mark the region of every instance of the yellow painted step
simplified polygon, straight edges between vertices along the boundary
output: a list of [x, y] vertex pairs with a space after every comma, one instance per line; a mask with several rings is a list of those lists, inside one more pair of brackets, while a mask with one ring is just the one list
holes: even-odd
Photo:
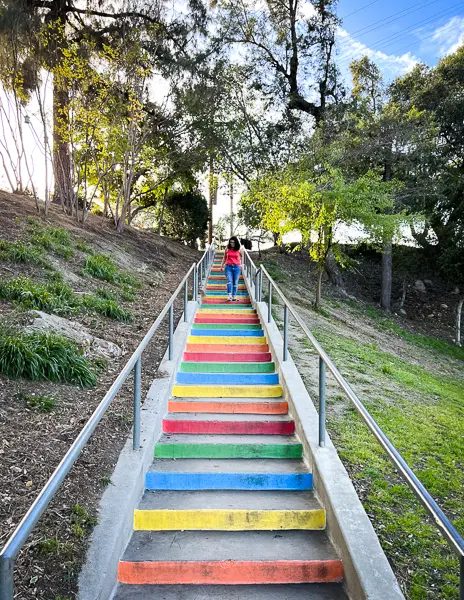
[[225, 397], [233, 397], [237, 398], [241, 397], [260, 398], [282, 397], [282, 389], [281, 385], [229, 385], [225, 386], [215, 385], [185, 385], [175, 384], [171, 393], [175, 397], [193, 397], [197, 398], [212, 397], [216, 398]]
[[247, 345], [266, 344], [267, 342], [265, 337], [249, 336], [201, 336], [189, 336], [187, 343], [194, 344], [239, 345]]
[[194, 510], [134, 510], [134, 530], [215, 530], [236, 531], [259, 530], [323, 530], [326, 524], [325, 513], [324, 509], [302, 510], [253, 510], [231, 509], [227, 510], [217, 509], [198, 509]]

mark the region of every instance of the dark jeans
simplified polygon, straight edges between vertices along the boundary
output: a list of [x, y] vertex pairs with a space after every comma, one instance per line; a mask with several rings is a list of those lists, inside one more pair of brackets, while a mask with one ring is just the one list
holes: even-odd
[[224, 270], [227, 280], [227, 291], [229, 295], [236, 297], [237, 293], [238, 285], [238, 281], [240, 276], [241, 268], [239, 265], [226, 265]]

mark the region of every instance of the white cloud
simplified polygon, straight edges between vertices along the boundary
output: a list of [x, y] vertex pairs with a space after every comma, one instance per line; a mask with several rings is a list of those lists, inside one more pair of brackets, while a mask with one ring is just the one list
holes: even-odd
[[401, 55], [387, 54], [379, 50], [375, 50], [370, 48], [365, 44], [353, 38], [346, 30], [339, 28], [337, 35], [338, 39], [338, 63], [342, 71], [348, 72], [349, 63], [354, 59], [359, 59], [367, 55], [380, 69], [386, 81], [388, 81], [405, 74], [413, 69], [415, 65], [421, 61], [409, 51]]
[[438, 52], [440, 56], [443, 56], [455, 53], [464, 42], [464, 16], [453, 16], [448, 22], [436, 29], [432, 36], [427, 41], [429, 42], [428, 46], [432, 45]]

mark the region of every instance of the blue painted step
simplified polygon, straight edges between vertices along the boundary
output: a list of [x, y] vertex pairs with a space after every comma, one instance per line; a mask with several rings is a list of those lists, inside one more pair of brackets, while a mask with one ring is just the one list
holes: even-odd
[[147, 490], [278, 490], [299, 491], [313, 489], [312, 474], [308, 473], [204, 473], [194, 472], [190, 473], [168, 472], [146, 472], [145, 486]]
[[226, 329], [195, 329], [195, 336], [233, 336], [246, 337], [264, 337], [264, 333], [263, 330], [248, 330]]
[[265, 374], [229, 373], [196, 373], [178, 372], [177, 377], [177, 383], [182, 384], [209, 385], [273, 385], [279, 383], [279, 377], [278, 373]]

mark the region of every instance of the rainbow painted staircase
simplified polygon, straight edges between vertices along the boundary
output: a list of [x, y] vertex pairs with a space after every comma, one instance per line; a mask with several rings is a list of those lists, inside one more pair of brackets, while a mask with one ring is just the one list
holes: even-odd
[[242, 277], [239, 288], [239, 303], [228, 303], [225, 279], [219, 268], [222, 256], [217, 254], [187, 344], [163, 425], [163, 435], [155, 446], [153, 463], [146, 475], [146, 491], [134, 516], [134, 532], [119, 566], [116, 600], [162, 599], [167, 600], [253, 599], [260, 600], [346, 600], [342, 586], [343, 566], [325, 533], [325, 512], [313, 495], [312, 477], [302, 459], [302, 445], [294, 434], [295, 426], [288, 409], [263, 330]]

